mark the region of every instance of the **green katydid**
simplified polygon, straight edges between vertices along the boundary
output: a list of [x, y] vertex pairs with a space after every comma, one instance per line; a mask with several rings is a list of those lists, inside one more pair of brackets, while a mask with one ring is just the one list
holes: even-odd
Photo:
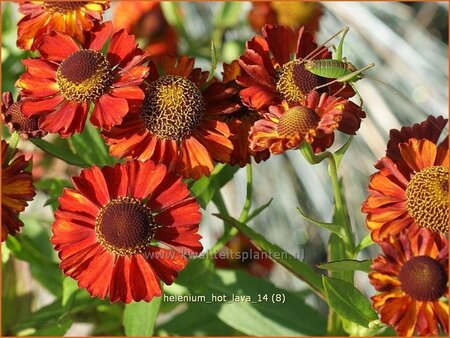
[[[344, 39], [349, 30], [349, 27], [345, 27], [334, 34], [320, 46], [313, 51], [303, 59], [304, 63], [304, 68], [313, 74], [324, 78], [333, 79], [332, 81], [316, 87], [313, 89], [318, 89], [337, 82], [344, 83], [342, 87], [335, 95], [344, 89], [348, 84], [352, 87], [361, 102], [360, 105], [363, 106], [363, 101], [354, 83], [363, 78], [366, 78], [377, 82], [389, 88], [394, 91], [403, 99], [411, 105], [417, 110], [423, 114], [427, 115], [424, 111], [413, 102], [404, 94], [392, 86], [382, 81], [375, 78], [365, 76], [363, 72], [370, 68], [374, 67], [375, 63], [372, 63], [359, 69], [356, 68], [352, 63], [347, 61], [345, 57], [342, 56]], [[342, 33], [342, 37], [336, 50], [335, 57], [334, 59], [322, 59], [312, 60], [323, 50], [322, 48], [329, 42]]]
[[[368, 69], [374, 67], [374, 62], [362, 68], [358, 69], [350, 62], [347, 61], [345, 57], [342, 57], [343, 45], [345, 37], [349, 30], [349, 27], [345, 27], [330, 38], [317, 49], [304, 58], [305, 61], [304, 68], [310, 72], [318, 76], [334, 80], [320, 86], [318, 86], [314, 89], [319, 89], [321, 88], [337, 82], [343, 83], [343, 87], [338, 92], [342, 91], [347, 85], [347, 84], [351, 86], [357, 95], [362, 105], [363, 101], [358, 91], [354, 85], [354, 83], [364, 77], [363, 72]], [[342, 32], [342, 37], [336, 50], [335, 57], [334, 59], [319, 59], [315, 60], [309, 59], [315, 56], [318, 50], [322, 49], [323, 46]]]

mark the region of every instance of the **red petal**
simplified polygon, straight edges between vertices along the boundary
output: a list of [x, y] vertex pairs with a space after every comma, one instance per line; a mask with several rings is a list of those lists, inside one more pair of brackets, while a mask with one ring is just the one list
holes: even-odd
[[57, 96], [50, 98], [36, 101], [24, 99], [21, 108], [21, 112], [27, 117], [35, 115], [41, 115], [49, 111], [55, 110], [57, 106], [63, 102], [64, 98], [61, 96]]
[[85, 169], [81, 171], [80, 176], [76, 176], [71, 179], [76, 189], [99, 207], [101, 207], [108, 203], [110, 199], [109, 195], [108, 186], [103, 175], [101, 171], [98, 167], [94, 165], [91, 169]]
[[181, 144], [180, 155], [176, 170], [180, 174], [184, 177], [189, 177], [194, 179], [198, 179], [204, 175], [208, 176], [214, 167], [213, 160], [206, 148], [193, 137], [191, 137], [182, 141]]
[[47, 78], [56, 79], [56, 73], [58, 66], [53, 63], [44, 60], [38, 59], [23, 59], [22, 62], [26, 68], [26, 71], [31, 75], [37, 77], [43, 78]]
[[56, 61], [62, 61], [76, 51], [80, 49], [73, 39], [69, 36], [65, 34], [54, 31], [42, 37], [42, 42], [38, 48], [41, 55], [46, 59]]
[[130, 162], [128, 166], [129, 186], [129, 195], [138, 198], [143, 199], [147, 198], [164, 179], [166, 172], [166, 167], [163, 165], [158, 165], [155, 167], [154, 161], [147, 161], [143, 163], [135, 162]]
[[178, 226], [182, 226], [196, 224], [200, 223], [201, 215], [199, 209], [200, 207], [195, 198], [188, 198], [183, 201], [178, 203], [167, 209], [166, 209], [156, 216], [155, 215], [155, 219], [159, 225], [160, 224], [173, 227]]
[[158, 210], [169, 207], [175, 203], [180, 201], [188, 197], [190, 193], [182, 179], [169, 172], [166, 177], [162, 182], [155, 190], [147, 203], [149, 207], [153, 210]]
[[61, 137], [68, 137], [77, 132], [81, 132], [84, 126], [87, 115], [87, 106], [85, 103], [80, 105], [76, 102], [66, 101], [55, 111], [49, 114], [42, 116], [39, 121], [39, 127], [44, 130], [53, 133], [59, 133]]
[[119, 71], [119, 77], [115, 80], [114, 87], [134, 86], [139, 85], [143, 83], [143, 79], [146, 78], [149, 72], [149, 68], [145, 66], [135, 66], [128, 70], [124, 71]]
[[114, 266], [114, 262], [115, 258], [113, 254], [104, 249], [103, 248], [102, 252], [97, 254], [85, 269], [84, 273], [81, 273], [78, 278], [79, 282], [79, 287], [86, 288], [93, 297], [97, 297], [104, 299], [108, 293], [110, 285], [112, 278], [112, 274]]
[[144, 94], [143, 90], [136, 86], [128, 86], [126, 87], [117, 87], [113, 88], [111, 92], [110, 92], [112, 96], [120, 98], [133, 99], [142, 101], [144, 98]]
[[107, 182], [110, 199], [114, 199], [118, 197], [122, 197], [127, 196], [128, 188], [128, 174], [125, 166], [118, 163], [113, 167], [106, 166], [102, 168], [102, 172], [106, 182]]
[[86, 34], [85, 49], [93, 49], [99, 51], [103, 48], [107, 40], [111, 36], [112, 28], [112, 21], [108, 21], [103, 23], [96, 28], [90, 31]]
[[121, 123], [124, 116], [128, 113], [129, 109], [128, 103], [126, 99], [121, 98], [117, 98], [109, 95], [103, 95], [96, 103], [90, 119], [91, 122], [94, 126], [103, 128], [109, 130], [113, 126]]
[[158, 279], [148, 262], [140, 255], [136, 255], [131, 258], [130, 275], [130, 280], [132, 297], [134, 301], [138, 301], [142, 300], [149, 301], [154, 297], [160, 296], [162, 292], [159, 280]]
[[290, 44], [292, 40], [294, 35], [293, 31], [289, 28], [285, 26], [273, 25], [265, 25], [262, 31], [264, 36], [268, 43], [269, 48], [279, 65], [283, 65], [290, 60]]
[[168, 245], [178, 250], [186, 255], [194, 255], [200, 253], [203, 249], [201, 242], [200, 244], [201, 235], [198, 234], [198, 224], [194, 224], [189, 226], [177, 227], [163, 227], [159, 229], [155, 235], [155, 239]]
[[183, 255], [178, 252], [173, 250], [169, 250], [157, 247], [148, 247], [145, 257], [156, 273], [160, 279], [164, 281], [168, 285], [172, 284], [174, 280], [177, 276], [177, 272], [183, 269], [186, 265], [188, 261]]
[[29, 97], [35, 99], [47, 97], [51, 96], [58, 93], [60, 89], [55, 80], [56, 79], [50, 79], [35, 77], [28, 73], [23, 73], [17, 81], [16, 84], [17, 87], [21, 88], [21, 95], [25, 97]]
[[131, 302], [132, 298], [130, 287], [130, 265], [131, 259], [127, 256], [120, 256], [116, 260], [112, 275], [110, 287], [110, 298], [111, 302], [114, 302], [120, 300], [127, 304]]
[[186, 56], [179, 56], [178, 58], [173, 56], [165, 56], [162, 61], [162, 66], [166, 75], [178, 75], [184, 77], [189, 77], [193, 69], [194, 63], [194, 58], [190, 58]]
[[128, 34], [123, 28], [113, 34], [110, 44], [108, 48], [107, 58], [111, 65], [115, 66], [126, 62], [132, 54], [137, 48], [137, 44], [133, 35]]

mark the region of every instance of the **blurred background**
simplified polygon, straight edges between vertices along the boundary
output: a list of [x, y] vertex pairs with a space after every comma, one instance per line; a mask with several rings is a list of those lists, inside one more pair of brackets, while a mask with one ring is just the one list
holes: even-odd
[[[377, 65], [364, 73], [394, 87], [406, 95], [407, 101], [390, 89], [369, 79], [364, 79], [356, 84], [364, 100], [364, 106], [367, 116], [344, 159], [340, 169], [343, 179], [356, 237], [360, 241], [367, 233], [360, 207], [365, 198], [369, 176], [374, 172], [373, 163], [384, 154], [389, 130], [422, 121], [429, 115], [448, 115], [448, 2], [328, 2], [320, 3], [284, 2], [253, 5], [249, 2], [239, 2], [229, 5], [219, 2], [189, 2], [157, 4], [150, 6], [131, 1], [114, 1], [104, 18], [117, 20], [122, 25], [131, 24], [140, 42], [155, 53], [169, 51], [196, 57], [196, 66], [209, 70], [211, 66], [210, 41], [214, 40], [218, 53], [217, 76], [222, 70], [222, 62], [230, 62], [239, 57], [248, 39], [255, 35], [261, 21], [271, 20], [296, 27], [301, 23], [315, 31], [316, 41], [320, 43], [345, 26], [351, 27], [344, 44], [344, 56], [358, 68], [373, 62]], [[299, 206], [315, 219], [331, 221], [333, 204], [331, 187], [325, 164], [310, 166], [297, 151], [289, 151], [281, 156], [273, 156], [267, 161], [254, 166], [254, 206], [262, 205], [273, 199], [271, 206], [249, 224], [271, 241], [313, 266], [326, 260], [327, 234], [302, 219], [296, 210]], [[37, 321], [47, 320], [29, 314], [53, 303], [55, 296], [47, 286], [43, 287], [45, 275], [24, 261], [12, 258], [3, 242], [2, 247], [3, 271], [10, 270], [15, 274], [3, 274], [3, 334], [32, 334]], [[59, 178], [63, 183], [79, 171], [60, 161], [48, 158], [31, 144], [22, 142], [20, 148], [32, 156], [34, 164], [33, 175], [41, 181], [41, 191], [21, 217], [26, 225], [22, 232], [39, 243], [37, 256], [53, 262], [56, 258], [48, 241], [53, 214], [51, 206], [42, 207], [48, 199], [47, 191], [58, 191], [63, 185], [46, 185], [46, 177]], [[2, 91], [15, 91], [14, 83], [23, 69], [20, 60], [30, 55], [15, 48], [17, 24], [20, 17], [15, 3], [2, 2]], [[121, 335], [121, 305], [110, 306], [100, 301], [94, 312], [77, 311], [76, 321], [61, 330], [61, 334], [80, 336], [90, 334]], [[308, 303], [324, 313], [324, 304], [305, 290], [305, 285], [275, 263], [266, 277], [278, 287], [292, 291], [306, 297]], [[245, 169], [240, 169], [222, 191], [230, 215], [238, 217], [245, 197]], [[205, 249], [211, 247], [223, 231], [223, 223], [211, 215], [217, 211], [211, 202], [204, 213], [200, 231]], [[183, 328], [183, 335], [223, 333], [230, 334], [243, 334], [221, 322], [212, 332], [200, 325]], [[186, 310], [186, 306], [175, 309], [168, 308], [158, 319], [160, 326], [156, 333], [181, 334], [170, 330], [170, 319]], [[374, 294], [365, 274], [357, 275], [357, 286], [368, 295]], [[375, 256], [378, 250], [373, 246], [362, 253], [361, 259]], [[346, 141], [338, 136], [334, 150]], [[416, 110], [413, 105], [419, 106], [424, 112]]]

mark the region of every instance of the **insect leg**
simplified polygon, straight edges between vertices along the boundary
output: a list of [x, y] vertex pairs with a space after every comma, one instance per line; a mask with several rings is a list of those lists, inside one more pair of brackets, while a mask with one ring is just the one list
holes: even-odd
[[354, 83], [349, 82], [349, 83], [360, 101], [360, 107], [361, 109], [363, 105], [363, 101], [362, 97], [354, 84]]
[[344, 82], [343, 85], [337, 92], [331, 94], [334, 96], [336, 96], [341, 92], [347, 87], [348, 82]]

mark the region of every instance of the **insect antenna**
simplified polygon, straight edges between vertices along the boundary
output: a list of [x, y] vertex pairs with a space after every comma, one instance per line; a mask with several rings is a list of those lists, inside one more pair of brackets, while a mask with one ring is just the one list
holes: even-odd
[[328, 49], [327, 44], [333, 40], [333, 39], [339, 35], [344, 32], [346, 33], [349, 29], [348, 25], [334, 34], [324, 42], [303, 58], [302, 57], [302, 61], [304, 61], [312, 59], [319, 55], [323, 50]]

